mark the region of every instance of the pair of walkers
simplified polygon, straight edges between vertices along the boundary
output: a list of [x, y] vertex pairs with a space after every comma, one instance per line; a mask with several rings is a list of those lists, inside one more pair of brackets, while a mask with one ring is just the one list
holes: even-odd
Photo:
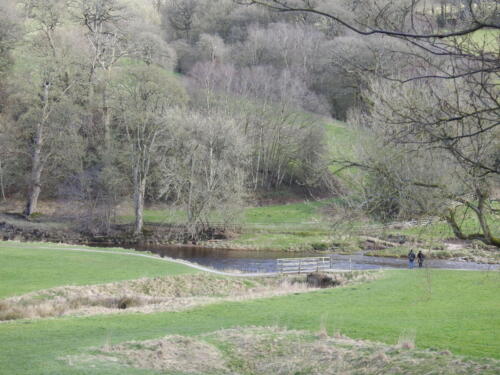
[[414, 262], [416, 257], [418, 260], [419, 268], [422, 268], [423, 266], [424, 259], [425, 257], [421, 250], [420, 250], [416, 256], [414, 252], [412, 248], [408, 254], [408, 262], [409, 262], [408, 266], [410, 269], [414, 268]]

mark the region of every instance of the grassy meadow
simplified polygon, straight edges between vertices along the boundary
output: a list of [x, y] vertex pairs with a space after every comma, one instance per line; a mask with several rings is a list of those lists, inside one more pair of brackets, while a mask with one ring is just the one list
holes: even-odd
[[[27, 319], [0, 323], [0, 374], [118, 374], [124, 371], [123, 360], [103, 361], [93, 358], [103, 348], [129, 341], [158, 339], [168, 335], [180, 335], [188, 340], [193, 337], [204, 342], [211, 342], [211, 336], [235, 327], [278, 327], [283, 330], [299, 330], [328, 337], [346, 337], [394, 345], [406, 339], [419, 350], [446, 351], [478, 360], [482, 358], [500, 358], [500, 344], [498, 340], [500, 329], [500, 297], [498, 289], [500, 272], [472, 272], [423, 269], [384, 271], [382, 275], [372, 281], [342, 287], [260, 299], [213, 303], [181, 311], [152, 313], [131, 313], [39, 319]], [[96, 284], [114, 280], [171, 275], [189, 272], [185, 267], [149, 259], [110, 254], [106, 255], [87, 253], [76, 254], [42, 249], [48, 244], [19, 244], [0, 243], [2, 262], [2, 296], [23, 294], [30, 290], [41, 289], [58, 285], [75, 285]], [[127, 368], [126, 372], [132, 374], [155, 374], [159, 371]], [[27, 279], [23, 274], [33, 271], [33, 276]], [[127, 272], [116, 273], [118, 268], [126, 268]], [[91, 264], [99, 264], [100, 269], [94, 270]], [[18, 271], [6, 274], [9, 269]]]

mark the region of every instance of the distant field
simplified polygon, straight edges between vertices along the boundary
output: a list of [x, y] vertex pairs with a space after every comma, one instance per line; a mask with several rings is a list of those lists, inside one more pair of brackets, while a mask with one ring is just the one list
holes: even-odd
[[[312, 244], [317, 244], [328, 240], [330, 235], [329, 225], [321, 210], [332, 203], [335, 199], [326, 199], [315, 201], [308, 201], [295, 203], [244, 208], [240, 220], [234, 224], [241, 225], [242, 233], [238, 238], [224, 243], [223, 246], [236, 248], [243, 247], [257, 249], [296, 250], [313, 250]], [[186, 219], [185, 213], [180, 210], [172, 210], [166, 209], [151, 209], [145, 211], [145, 221], [153, 223], [183, 223]], [[120, 220], [126, 222], [133, 220], [133, 216], [123, 216]], [[222, 222], [222, 220], [214, 217], [214, 222]]]
[[[93, 352], [91, 348], [133, 340], [142, 340], [162, 337], [168, 334], [195, 335], [217, 331], [224, 328], [255, 326], [273, 326], [307, 330], [313, 333], [322, 329], [331, 335], [336, 331], [353, 338], [367, 339], [392, 344], [396, 344], [401, 336], [414, 336], [417, 348], [433, 348], [438, 351], [447, 349], [453, 353], [476, 357], [500, 358], [500, 343], [497, 336], [500, 331], [500, 297], [498, 289], [500, 273], [428, 270], [387, 271], [382, 279], [363, 284], [302, 294], [243, 302], [222, 303], [174, 313], [129, 314], [22, 321], [0, 324], [0, 367], [5, 374], [123, 374], [124, 369], [117, 365], [100, 367], [98, 363], [81, 368], [69, 365], [62, 357]], [[127, 370], [127, 374], [155, 374], [155, 371]]]
[[[454, 234], [446, 222], [435, 219], [428, 224], [412, 226], [401, 229], [385, 229], [384, 224], [373, 222], [341, 222], [344, 229], [339, 232], [338, 228], [334, 232], [333, 227], [323, 211], [330, 205], [334, 205], [339, 200], [334, 198], [315, 201], [307, 201], [295, 203], [244, 208], [240, 220], [236, 223], [242, 226], [242, 233], [231, 240], [219, 244], [226, 247], [258, 249], [293, 250], [318, 250], [326, 245], [330, 246], [332, 242], [343, 243], [344, 253], [358, 250], [356, 237], [361, 234], [383, 236], [390, 234], [407, 236], [411, 239], [428, 242], [423, 247], [440, 245], [437, 241], [454, 238]], [[184, 211], [164, 209], [151, 209], [145, 211], [145, 222], [164, 223], [181, 223], [186, 221]], [[465, 233], [470, 234], [480, 232], [479, 222], [470, 210], [460, 210], [457, 215]], [[488, 217], [493, 235], [500, 236], [500, 215]], [[133, 216], [127, 216], [120, 219], [129, 222], [133, 220]], [[346, 242], [342, 239], [344, 235], [352, 238]], [[500, 208], [500, 203], [496, 202], [493, 207]], [[391, 256], [390, 249], [383, 254]], [[214, 218], [215, 223], [223, 220]], [[448, 255], [453, 258], [453, 253]], [[408, 249], [402, 249], [403, 253]], [[362, 230], [357, 228], [366, 228]]]
[[[275, 205], [247, 207], [242, 210], [240, 222], [242, 225], [265, 224], [290, 224], [313, 223], [318, 223], [324, 218], [319, 210], [334, 201], [331, 199], [312, 201]], [[187, 216], [184, 211], [177, 209], [170, 209], [166, 207], [163, 209], [146, 209], [144, 213], [144, 219], [146, 222], [159, 223], [180, 223], [185, 222]], [[129, 221], [133, 220], [133, 215], [121, 216], [120, 221]], [[214, 221], [217, 222], [218, 217], [213, 217]]]
[[244, 224], [262, 224], [303, 223], [319, 223], [323, 220], [323, 216], [319, 210], [335, 200], [331, 199], [325, 199], [327, 200], [312, 201], [308, 201], [297, 203], [293, 203], [282, 205], [276, 205], [256, 207], [250, 207], [245, 210], [244, 217]]
[[[109, 254], [83, 253], [63, 251], [66, 246], [46, 243], [41, 244], [6, 242], [0, 242], [0, 298], [27, 293], [32, 291], [49, 288], [61, 285], [81, 285], [102, 283], [148, 277], [197, 272], [192, 269], [178, 264], [157, 260], [138, 257]], [[127, 251], [114, 249], [118, 253]]]

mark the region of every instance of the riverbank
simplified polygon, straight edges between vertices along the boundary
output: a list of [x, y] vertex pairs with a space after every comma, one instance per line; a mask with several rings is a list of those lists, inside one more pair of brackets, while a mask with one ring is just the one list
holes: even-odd
[[435, 219], [418, 222], [384, 224], [365, 222], [333, 222], [325, 213], [332, 203], [331, 199], [312, 202], [295, 202], [287, 204], [246, 208], [244, 212], [244, 219], [238, 224], [220, 224], [214, 227], [208, 226], [194, 238], [182, 223], [181, 213], [157, 207], [147, 210], [145, 214], [146, 224], [142, 236], [133, 236], [129, 216], [120, 216], [106, 234], [82, 231], [77, 222], [58, 217], [53, 213], [37, 215], [29, 221], [17, 214], [0, 213], [0, 240], [40, 241], [81, 245], [114, 246], [148, 250], [167, 245], [179, 247], [184, 252], [190, 251], [212, 253], [223, 251], [256, 253], [253, 257], [262, 258], [261, 254], [275, 253], [274, 258], [294, 256], [316, 256], [326, 254], [362, 256], [381, 258], [405, 258], [410, 249], [422, 251], [428, 259], [461, 262], [500, 264], [500, 251], [479, 241], [454, 240], [447, 225]]

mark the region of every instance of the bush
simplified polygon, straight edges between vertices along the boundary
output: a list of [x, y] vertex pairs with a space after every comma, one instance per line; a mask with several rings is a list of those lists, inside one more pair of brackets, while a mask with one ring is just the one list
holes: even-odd
[[314, 250], [321, 251], [328, 250], [330, 246], [326, 243], [312, 243], [311, 246]]

